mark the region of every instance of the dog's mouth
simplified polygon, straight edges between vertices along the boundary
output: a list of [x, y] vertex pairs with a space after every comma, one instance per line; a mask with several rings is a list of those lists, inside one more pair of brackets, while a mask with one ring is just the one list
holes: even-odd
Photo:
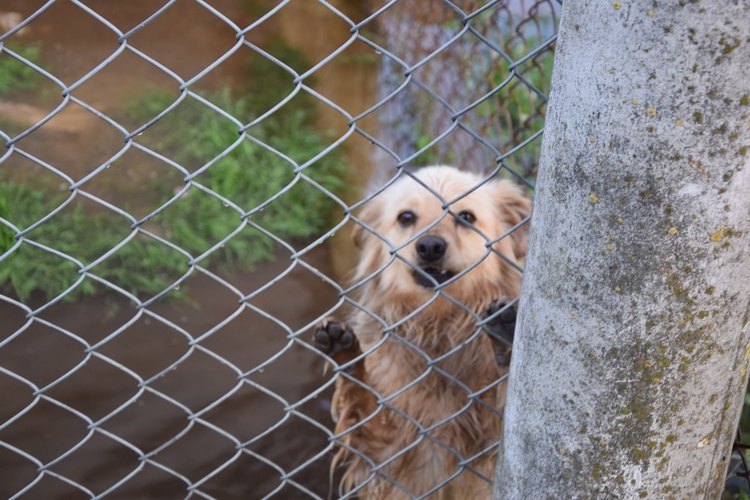
[[420, 267], [420, 271], [415, 269], [412, 273], [416, 283], [424, 287], [431, 288], [435, 286], [435, 281], [438, 284], [442, 284], [455, 276], [455, 273], [448, 270], [430, 266]]

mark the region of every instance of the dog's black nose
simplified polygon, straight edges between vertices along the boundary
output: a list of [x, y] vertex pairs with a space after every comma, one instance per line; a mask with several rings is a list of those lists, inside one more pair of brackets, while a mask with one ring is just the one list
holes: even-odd
[[443, 238], [434, 236], [425, 236], [416, 241], [416, 248], [418, 256], [426, 262], [435, 262], [441, 259], [445, 254], [447, 247], [447, 243]]

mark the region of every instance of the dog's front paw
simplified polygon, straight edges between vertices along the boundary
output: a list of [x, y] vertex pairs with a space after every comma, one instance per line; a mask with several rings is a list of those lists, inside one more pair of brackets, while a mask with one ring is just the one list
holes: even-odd
[[355, 335], [349, 326], [332, 318], [328, 318], [315, 328], [313, 341], [315, 346], [318, 350], [332, 358], [341, 351], [359, 351], [358, 344]]
[[485, 324], [489, 334], [494, 337], [499, 338], [512, 345], [517, 317], [516, 309], [513, 306], [507, 307], [507, 302], [502, 299], [491, 304], [482, 316], [482, 319], [492, 318]]
[[507, 302], [502, 299], [491, 304], [482, 316], [483, 321], [491, 317], [485, 324], [485, 329], [490, 337], [495, 351], [496, 359], [499, 365], [509, 365], [512, 351], [512, 347], [517, 317], [516, 311], [513, 306], [507, 307]]

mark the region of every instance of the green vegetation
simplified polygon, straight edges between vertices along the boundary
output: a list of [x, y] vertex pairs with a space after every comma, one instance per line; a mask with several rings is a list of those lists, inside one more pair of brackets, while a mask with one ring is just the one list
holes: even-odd
[[750, 444], [750, 385], [746, 390], [743, 407], [740, 420], [739, 428], [742, 434], [742, 442], [746, 444]]
[[[0, 97], [13, 92], [35, 88], [39, 81], [41, 76], [38, 72], [29, 66], [8, 55], [4, 50], [0, 52]], [[11, 46], [7, 47], [15, 53], [33, 63], [38, 65], [40, 61], [40, 47], [37, 45]]]
[[[499, 91], [483, 101], [467, 114], [467, 124], [473, 124], [474, 130], [503, 152], [524, 142], [543, 128], [546, 104], [519, 76], [543, 93], [548, 93], [552, 74], [553, 52], [546, 50], [515, 68], [516, 75]], [[511, 76], [510, 63], [499, 55], [491, 58], [477, 58], [465, 61], [466, 66], [462, 68], [466, 75], [460, 82], [469, 82], [465, 87], [480, 90], [472, 94], [477, 98], [494, 90]], [[536, 169], [542, 141], [536, 140], [506, 160], [506, 164], [531, 181], [536, 178]], [[530, 36], [523, 43], [517, 42], [506, 48], [506, 53], [516, 62], [542, 43], [535, 38]], [[450, 157], [439, 157], [435, 147], [420, 154], [419, 163], [426, 164], [441, 162], [454, 163], [458, 159]], [[424, 123], [417, 132], [417, 148], [421, 149], [427, 146], [434, 138], [429, 124]], [[478, 76], [482, 77], [481, 81], [471, 83]]]
[[[74, 202], [51, 219], [27, 234], [29, 239], [68, 255], [85, 265], [103, 255], [125, 238], [130, 232], [128, 220], [120, 216], [87, 210], [83, 202]], [[94, 273], [135, 293], [157, 293], [171, 284], [186, 268], [184, 258], [172, 250], [145, 237], [136, 237], [111, 257], [106, 267], [95, 266]], [[40, 292], [49, 300], [64, 291], [80, 278], [79, 264], [23, 241], [0, 265], [0, 283], [4, 289], [10, 289], [21, 301], [25, 301], [35, 292]], [[10, 182], [0, 182], [0, 216], [22, 230], [35, 223], [64, 201], [69, 194], [51, 192], [37, 186], [31, 187]], [[0, 252], [4, 253], [16, 244], [15, 231], [4, 225], [0, 225]], [[76, 289], [66, 296], [66, 300], [72, 300], [83, 294], [92, 294], [100, 290], [92, 279], [85, 279]]]
[[[182, 165], [192, 175], [186, 192], [176, 197], [186, 183], [169, 184], [163, 179], [154, 181], [158, 195], [151, 210], [168, 205], [141, 227], [187, 252], [203, 266], [213, 266], [224, 270], [245, 269], [257, 262], [273, 258], [276, 243], [262, 232], [243, 222], [243, 214], [250, 214], [248, 220], [288, 243], [313, 238], [327, 226], [334, 203], [305, 177], [334, 192], [343, 188], [339, 177], [346, 167], [334, 150], [295, 174], [295, 163], [302, 166], [333, 142], [312, 129], [313, 107], [303, 98], [295, 98], [279, 111], [246, 131], [252, 138], [268, 147], [239, 136], [237, 124], [190, 95], [173, 110], [137, 138], [138, 142]], [[189, 270], [189, 258], [183, 253], [144, 234], [132, 235], [132, 220], [78, 197], [55, 216], [26, 235], [27, 239], [48, 246], [88, 266], [128, 237], [132, 239], [89, 271], [109, 281], [145, 299], [166, 289]], [[79, 280], [80, 265], [24, 241], [0, 265], [0, 288], [10, 290], [23, 301], [36, 292], [49, 299], [58, 295]], [[23, 231], [60, 205], [71, 194], [38, 181], [33, 187], [3, 178], [0, 187], [0, 216]], [[200, 96], [246, 124], [282, 99], [285, 82], [293, 80], [288, 73], [261, 72], [254, 71], [252, 98], [234, 96], [227, 90]], [[161, 91], [131, 103], [129, 120], [138, 125], [147, 122], [175, 101], [178, 94]], [[65, 297], [67, 301], [104, 290], [91, 279], [86, 279]], [[0, 223], [0, 256], [16, 244], [16, 231]], [[263, 203], [284, 190], [277, 199], [257, 210]], [[132, 213], [144, 208], [123, 206]]]
[[[742, 461], [740, 457], [741, 453], [747, 455], [747, 450], [741, 450], [733, 452], [729, 468], [725, 489], [722, 495], [722, 500], [746, 500], [750, 499], [750, 489], [745, 478], [738, 475], [746, 472]], [[750, 393], [746, 392], [739, 428], [742, 434], [742, 441], [745, 445], [750, 444]]]
[[[533, 90], [516, 76], [493, 97], [480, 104], [478, 111], [488, 126], [485, 136], [496, 138], [503, 149], [519, 145], [543, 128], [546, 103]], [[553, 61], [553, 52], [545, 51], [516, 68], [517, 73], [537, 89], [545, 94], [549, 92]], [[534, 179], [541, 146], [540, 140], [525, 147], [511, 159], [511, 166], [528, 179]], [[496, 88], [511, 75], [508, 64], [504, 62], [494, 66], [487, 79], [488, 90]], [[514, 62], [520, 60], [532, 49], [541, 43], [533, 38], [522, 44], [517, 44], [507, 50]]]
[[[293, 183], [279, 199], [252, 215], [251, 220], [286, 241], [309, 238], [321, 231], [329, 218], [332, 202], [323, 192], [302, 178], [296, 179], [293, 164], [262, 146], [246, 139], [193, 180], [201, 185], [218, 194], [245, 211], [250, 211]], [[193, 98], [182, 103], [158, 125], [169, 133], [153, 141], [147, 138], [142, 141], [194, 172], [230, 148], [238, 137], [237, 125]], [[171, 241], [196, 256], [206, 251], [238, 227], [241, 222], [239, 213], [212, 195], [192, 187], [187, 196], [176, 201], [154, 219], [169, 229]], [[309, 127], [310, 111], [301, 105], [264, 121], [249, 130], [251, 136], [300, 165], [313, 158], [325, 148], [324, 138]], [[273, 246], [273, 241], [251, 229], [246, 229], [224, 245], [222, 260], [245, 266], [269, 257]], [[336, 191], [343, 187], [339, 178], [345, 167], [334, 151], [301, 172], [327, 189]], [[253, 116], [247, 99], [235, 98], [225, 91], [207, 98], [236, 118]], [[155, 107], [163, 110], [174, 99], [162, 93], [142, 102], [147, 108]], [[135, 115], [140, 114], [140, 104], [136, 104]]]
[[[294, 89], [293, 78], [289, 72], [274, 62], [260, 55], [256, 55], [248, 61], [248, 69], [251, 76], [242, 93], [246, 97], [248, 109], [257, 116], [263, 113], [288, 96]], [[309, 62], [301, 52], [289, 46], [281, 39], [277, 38], [269, 41], [265, 49], [271, 55], [299, 73], [307, 71], [311, 66]], [[285, 106], [274, 115], [274, 120], [283, 121], [287, 115], [298, 109], [302, 109], [306, 115], [307, 124], [312, 124], [313, 104], [308, 94], [299, 93]], [[314, 77], [309, 77], [304, 80], [307, 86], [316, 84]]]

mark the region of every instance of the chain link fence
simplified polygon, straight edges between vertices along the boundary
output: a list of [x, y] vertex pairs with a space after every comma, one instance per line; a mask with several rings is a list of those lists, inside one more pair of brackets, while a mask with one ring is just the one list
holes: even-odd
[[[417, 494], [391, 478], [386, 466], [418, 444], [409, 445], [383, 464], [370, 463], [371, 475], [348, 495], [339, 489], [343, 469], [331, 469], [332, 460], [353, 430], [335, 431], [330, 415], [335, 381], [352, 377], [347, 368], [324, 372], [324, 357], [311, 343], [311, 330], [325, 318], [352, 310], [373, 315], [356, 293], [372, 276], [352, 284], [346, 274], [354, 257], [348, 236], [357, 225], [374, 230], [357, 216], [401, 176], [424, 164], [455, 164], [484, 180], [508, 177], [532, 194], [549, 84], [560, 3], [550, 0], [390, 2], [250, 1], [93, 2], [80, 0], [8, 1], [0, 9], [0, 134], [6, 147], [0, 161], [0, 316], [0, 391], [0, 495], [11, 498], [111, 497], [302, 498], [353, 496], [370, 481], [384, 480], [409, 497], [443, 495], [462, 471], [493, 480], [471, 465], [495, 453], [495, 438], [475, 456], [458, 456], [459, 469]], [[481, 401], [481, 392], [468, 391], [465, 408], [433, 427], [413, 420], [421, 436], [445, 448], [431, 434]], [[411, 345], [435, 372], [441, 359]], [[383, 323], [382, 330], [398, 338], [398, 324]], [[397, 412], [392, 398], [382, 398], [378, 405]], [[456, 301], [438, 286], [435, 297]], [[456, 304], [476, 317], [480, 311]], [[505, 375], [483, 389], [498, 387]], [[441, 217], [456, 215], [447, 206]]]

